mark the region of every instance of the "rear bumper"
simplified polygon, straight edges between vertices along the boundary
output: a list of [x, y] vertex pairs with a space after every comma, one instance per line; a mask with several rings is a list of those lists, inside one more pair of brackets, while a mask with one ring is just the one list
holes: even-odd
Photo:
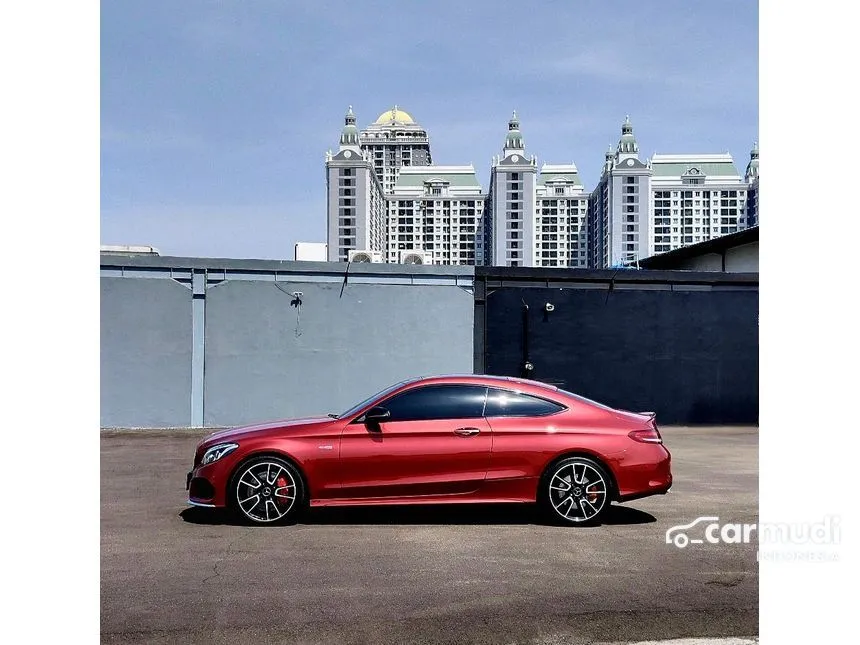
[[667, 449], [661, 444], [637, 444], [637, 446], [629, 451], [618, 465], [617, 479], [618, 487], [617, 501], [625, 502], [654, 495], [662, 495], [668, 493], [672, 486], [673, 480], [671, 469], [671, 456]]
[[670, 477], [670, 481], [666, 484], [644, 491], [636, 493], [631, 493], [624, 495], [620, 495], [618, 501], [622, 502], [626, 502], [655, 495], [665, 495], [670, 491], [672, 483]]

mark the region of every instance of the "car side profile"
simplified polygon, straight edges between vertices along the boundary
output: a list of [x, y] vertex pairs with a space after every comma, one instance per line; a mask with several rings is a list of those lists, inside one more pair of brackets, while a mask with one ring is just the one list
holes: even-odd
[[653, 413], [635, 413], [614, 409], [544, 383], [517, 378], [478, 375], [428, 377], [401, 382], [378, 393], [341, 414], [274, 422], [213, 433], [199, 443], [186, 483], [190, 505], [231, 509], [240, 519], [261, 524], [293, 521], [305, 507], [461, 503], [536, 503], [558, 522], [577, 525], [598, 523], [610, 504], [667, 492], [672, 484], [670, 454], [663, 444]]

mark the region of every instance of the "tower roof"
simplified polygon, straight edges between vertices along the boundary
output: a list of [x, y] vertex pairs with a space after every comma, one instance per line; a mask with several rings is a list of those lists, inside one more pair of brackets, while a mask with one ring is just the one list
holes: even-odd
[[545, 185], [559, 182], [566, 183], [570, 183], [576, 186], [583, 186], [575, 164], [548, 164], [544, 163], [541, 168], [539, 176], [537, 180], [537, 185]]
[[376, 125], [389, 125], [396, 124], [413, 125], [415, 122], [411, 115], [405, 111], [399, 108], [396, 104], [393, 108], [384, 112], [378, 117], [374, 123]]
[[356, 124], [356, 118], [353, 112], [352, 106], [350, 105], [344, 119], [344, 125], [342, 129], [340, 140], [340, 147], [355, 147], [359, 145], [359, 133]]
[[703, 175], [713, 177], [738, 177], [739, 173], [730, 154], [654, 154], [651, 159], [651, 165], [654, 177], [680, 176], [695, 168]]
[[748, 180], [758, 177], [759, 173], [759, 150], [757, 142], [755, 142], [751, 151], [750, 152], [750, 160], [746, 169], [745, 175]]
[[514, 110], [508, 124], [508, 131], [505, 142], [504, 150], [524, 150], [524, 143], [522, 135], [520, 131], [520, 124], [516, 110]]

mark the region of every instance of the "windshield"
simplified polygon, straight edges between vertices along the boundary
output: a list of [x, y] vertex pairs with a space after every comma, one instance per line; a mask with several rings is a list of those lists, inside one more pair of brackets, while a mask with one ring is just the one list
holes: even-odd
[[375, 400], [382, 398], [396, 389], [409, 382], [410, 381], [402, 381], [383, 390], [371, 396], [350, 408], [338, 416], [342, 418], [350, 416], [354, 414]]

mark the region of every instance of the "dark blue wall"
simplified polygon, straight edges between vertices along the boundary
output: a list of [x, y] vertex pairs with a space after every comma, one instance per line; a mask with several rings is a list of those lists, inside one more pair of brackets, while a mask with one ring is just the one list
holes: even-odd
[[[615, 407], [637, 411], [656, 410], [659, 422], [666, 424], [715, 424], [758, 423], [758, 276], [748, 274], [720, 275], [679, 272], [569, 272], [567, 278], [548, 286], [552, 273], [485, 269], [476, 278], [476, 326], [476, 367], [476, 371], [494, 374], [524, 376], [550, 382]], [[547, 314], [545, 304], [550, 302], [555, 310]], [[527, 324], [523, 317], [524, 304], [528, 306]], [[534, 366], [532, 370], [523, 369], [526, 360]]]

